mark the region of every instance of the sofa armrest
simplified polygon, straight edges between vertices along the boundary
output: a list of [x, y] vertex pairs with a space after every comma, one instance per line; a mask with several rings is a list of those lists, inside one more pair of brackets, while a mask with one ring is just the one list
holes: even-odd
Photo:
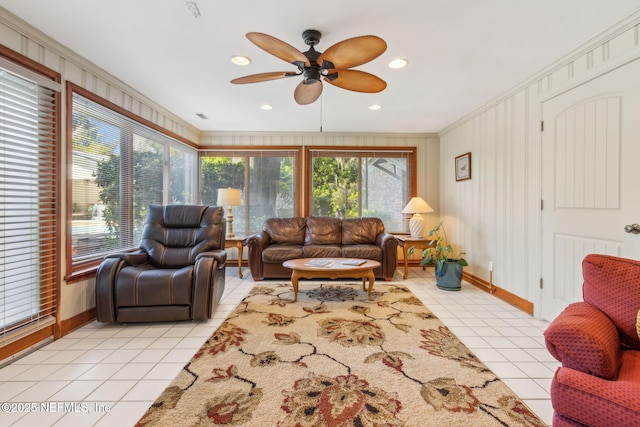
[[245, 241], [248, 248], [248, 261], [252, 276], [256, 280], [262, 280], [262, 253], [265, 248], [271, 244], [271, 236], [266, 231], [261, 231], [246, 238]]
[[382, 250], [382, 276], [387, 280], [392, 280], [397, 267], [397, 253], [398, 241], [396, 237], [391, 234], [383, 231], [376, 236], [376, 243]]
[[146, 264], [148, 261], [148, 255], [146, 251], [138, 250], [134, 252], [116, 253], [105, 256], [105, 259], [120, 259], [124, 261], [128, 266], [138, 266]]
[[269, 234], [264, 231], [262, 231], [249, 236], [245, 239], [247, 247], [251, 248], [252, 247], [262, 250], [270, 244], [271, 238]]
[[549, 351], [563, 366], [605, 379], [613, 379], [618, 372], [622, 355], [618, 331], [612, 321], [604, 314], [586, 302], [580, 302], [571, 304], [553, 320], [544, 333], [546, 346]]
[[389, 233], [384, 232], [380, 233], [376, 236], [376, 245], [380, 247], [384, 250], [391, 250], [395, 251], [398, 245], [398, 241], [395, 236]]

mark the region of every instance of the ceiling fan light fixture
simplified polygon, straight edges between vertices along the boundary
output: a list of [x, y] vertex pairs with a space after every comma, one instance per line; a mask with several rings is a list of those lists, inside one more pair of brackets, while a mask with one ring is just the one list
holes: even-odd
[[236, 55], [231, 57], [231, 62], [237, 65], [241, 66], [245, 66], [250, 64], [252, 60], [248, 57], [240, 55]]
[[387, 48], [386, 42], [379, 37], [371, 35], [355, 37], [341, 41], [329, 47], [321, 53], [315, 50], [314, 46], [320, 41], [321, 33], [316, 30], [305, 30], [303, 34], [303, 41], [310, 47], [306, 52], [302, 52], [285, 42], [267, 34], [255, 32], [250, 32], [245, 35], [253, 44], [276, 57], [298, 68], [298, 72], [284, 71], [265, 72], [236, 78], [231, 80], [231, 84], [240, 84], [264, 82], [294, 76], [302, 76], [302, 80], [296, 87], [294, 91], [294, 100], [300, 105], [306, 105], [315, 102], [322, 93], [323, 87], [322, 80], [336, 87], [356, 92], [367, 93], [377, 93], [385, 89], [387, 85], [385, 81], [372, 74], [352, 68], [365, 64], [380, 56]]
[[408, 60], [407, 60], [403, 58], [397, 58], [388, 63], [388, 67], [392, 69], [400, 69], [406, 67], [408, 64]]
[[304, 71], [304, 80], [305, 84], [311, 84], [319, 82], [321, 78], [321, 73], [319, 69], [315, 67], [312, 67], [305, 70]]

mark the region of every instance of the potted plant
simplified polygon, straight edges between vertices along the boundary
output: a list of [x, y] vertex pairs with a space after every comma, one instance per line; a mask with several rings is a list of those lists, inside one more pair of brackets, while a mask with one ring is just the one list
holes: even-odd
[[[423, 250], [422, 255], [421, 266], [434, 266], [435, 270], [436, 280], [438, 288], [446, 290], [460, 290], [463, 267], [468, 265], [467, 261], [462, 257], [466, 252], [461, 252], [456, 255], [447, 240], [445, 231], [441, 222], [429, 232], [428, 236], [432, 238], [432, 247]], [[414, 253], [414, 247], [409, 248], [409, 254]]]

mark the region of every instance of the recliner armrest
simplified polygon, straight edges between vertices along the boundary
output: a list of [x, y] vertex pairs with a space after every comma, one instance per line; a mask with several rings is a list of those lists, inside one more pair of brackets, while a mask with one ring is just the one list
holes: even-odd
[[126, 263], [121, 257], [115, 256], [111, 257], [106, 257], [99, 266], [96, 272], [96, 281], [95, 285], [96, 305], [97, 320], [100, 322], [112, 322], [116, 321], [115, 305], [114, 300], [115, 299], [114, 286], [117, 276]]
[[105, 255], [105, 259], [111, 259], [115, 258], [122, 259], [127, 265], [132, 266], [138, 266], [146, 264], [148, 261], [148, 256], [147, 251], [139, 250], [134, 252], [120, 253], [110, 254], [106, 256]]
[[619, 333], [612, 321], [603, 313], [586, 302], [577, 302], [570, 305], [553, 320], [544, 333], [546, 346], [549, 351], [563, 366], [605, 379], [613, 379], [618, 373], [622, 358], [622, 354]]
[[201, 253], [196, 256], [196, 262], [203, 258], [213, 258], [217, 261], [218, 265], [218, 269], [222, 269], [226, 267], [225, 266], [227, 258], [227, 254], [225, 250], [220, 249], [218, 250], [214, 250]]

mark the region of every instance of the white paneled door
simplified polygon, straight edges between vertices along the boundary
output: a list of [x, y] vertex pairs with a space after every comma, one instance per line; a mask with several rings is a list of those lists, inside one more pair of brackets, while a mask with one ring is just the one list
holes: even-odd
[[546, 101], [542, 105], [544, 128], [542, 135], [542, 285], [539, 314], [545, 319], [551, 320], [570, 303], [582, 300], [582, 259], [591, 252], [640, 259], [640, 234], [626, 233], [625, 226], [640, 223], [640, 78], [640, 58]]

